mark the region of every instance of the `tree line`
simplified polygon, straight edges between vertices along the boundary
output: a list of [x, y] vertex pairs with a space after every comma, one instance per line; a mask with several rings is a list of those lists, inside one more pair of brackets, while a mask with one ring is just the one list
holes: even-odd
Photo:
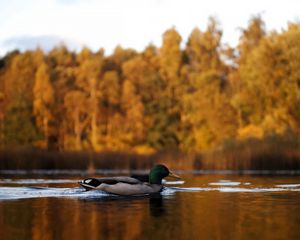
[[299, 133], [300, 127], [300, 23], [289, 23], [287, 28], [279, 32], [275, 31], [267, 32], [261, 16], [255, 16], [250, 19], [247, 27], [241, 30], [238, 46], [234, 47], [222, 44], [222, 30], [219, 24], [214, 18], [210, 18], [205, 31], [195, 28], [191, 33], [184, 47], [182, 47], [182, 38], [175, 28], [168, 29], [163, 35], [161, 48], [150, 44], [142, 52], [117, 46], [111, 55], [106, 56], [103, 49], [93, 53], [89, 48], [84, 48], [78, 53], [69, 51], [64, 45], [58, 46], [47, 53], [38, 48], [33, 51], [20, 52], [16, 50], [7, 54], [0, 61], [0, 146], [4, 148], [12, 146], [31, 146], [45, 149], [60, 150], [76, 150], [149, 152], [165, 149], [178, 149], [184, 151], [202, 151], [216, 148], [233, 139], [262, 138], [272, 135], [283, 135], [287, 132]]

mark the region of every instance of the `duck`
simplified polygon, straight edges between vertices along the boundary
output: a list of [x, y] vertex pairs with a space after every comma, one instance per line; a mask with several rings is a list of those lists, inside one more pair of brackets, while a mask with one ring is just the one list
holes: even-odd
[[149, 173], [148, 182], [144, 182], [143, 180], [134, 177], [124, 176], [111, 177], [99, 178], [87, 178], [79, 182], [80, 185], [88, 191], [91, 190], [100, 190], [111, 194], [127, 196], [148, 195], [158, 193], [163, 189], [162, 179], [166, 177], [172, 177], [176, 179], [180, 179], [180, 177], [169, 170], [166, 166], [161, 164], [158, 164], [151, 168]]

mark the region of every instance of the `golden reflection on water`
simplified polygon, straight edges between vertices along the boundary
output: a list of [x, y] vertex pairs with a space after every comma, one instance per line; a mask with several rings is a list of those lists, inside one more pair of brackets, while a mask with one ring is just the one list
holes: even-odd
[[[145, 197], [123, 198], [81, 199], [65, 198], [40, 198], [9, 201], [0, 201], [0, 209], [1, 239], [70, 239], [74, 240], [79, 239], [169, 239], [300, 239], [300, 192], [279, 192], [257, 193], [226, 192], [210, 191], [201, 191], [199, 192], [178, 192], [173, 195], [157, 196], [151, 198]], [[260, 184], [269, 184], [300, 181], [296, 178], [257, 178], [230, 176], [233, 181], [250, 182], [256, 186]], [[216, 181], [216, 176], [186, 176], [187, 186], [206, 186], [210, 182]], [[217, 180], [223, 179], [219, 175]]]

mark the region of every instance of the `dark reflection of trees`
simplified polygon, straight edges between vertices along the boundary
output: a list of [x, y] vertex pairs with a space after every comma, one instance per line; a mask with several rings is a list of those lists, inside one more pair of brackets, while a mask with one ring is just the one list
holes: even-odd
[[160, 193], [153, 195], [150, 196], [149, 201], [149, 208], [151, 215], [155, 217], [159, 217], [165, 214], [166, 212], [166, 210], [164, 204], [163, 199]]

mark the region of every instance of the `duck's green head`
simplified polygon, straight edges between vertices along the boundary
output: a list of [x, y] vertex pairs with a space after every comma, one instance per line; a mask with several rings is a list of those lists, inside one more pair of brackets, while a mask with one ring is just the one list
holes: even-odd
[[149, 174], [149, 183], [152, 184], [161, 184], [163, 178], [170, 176], [176, 178], [180, 178], [180, 177], [171, 172], [166, 166], [159, 164], [157, 165], [155, 165], [151, 170]]

